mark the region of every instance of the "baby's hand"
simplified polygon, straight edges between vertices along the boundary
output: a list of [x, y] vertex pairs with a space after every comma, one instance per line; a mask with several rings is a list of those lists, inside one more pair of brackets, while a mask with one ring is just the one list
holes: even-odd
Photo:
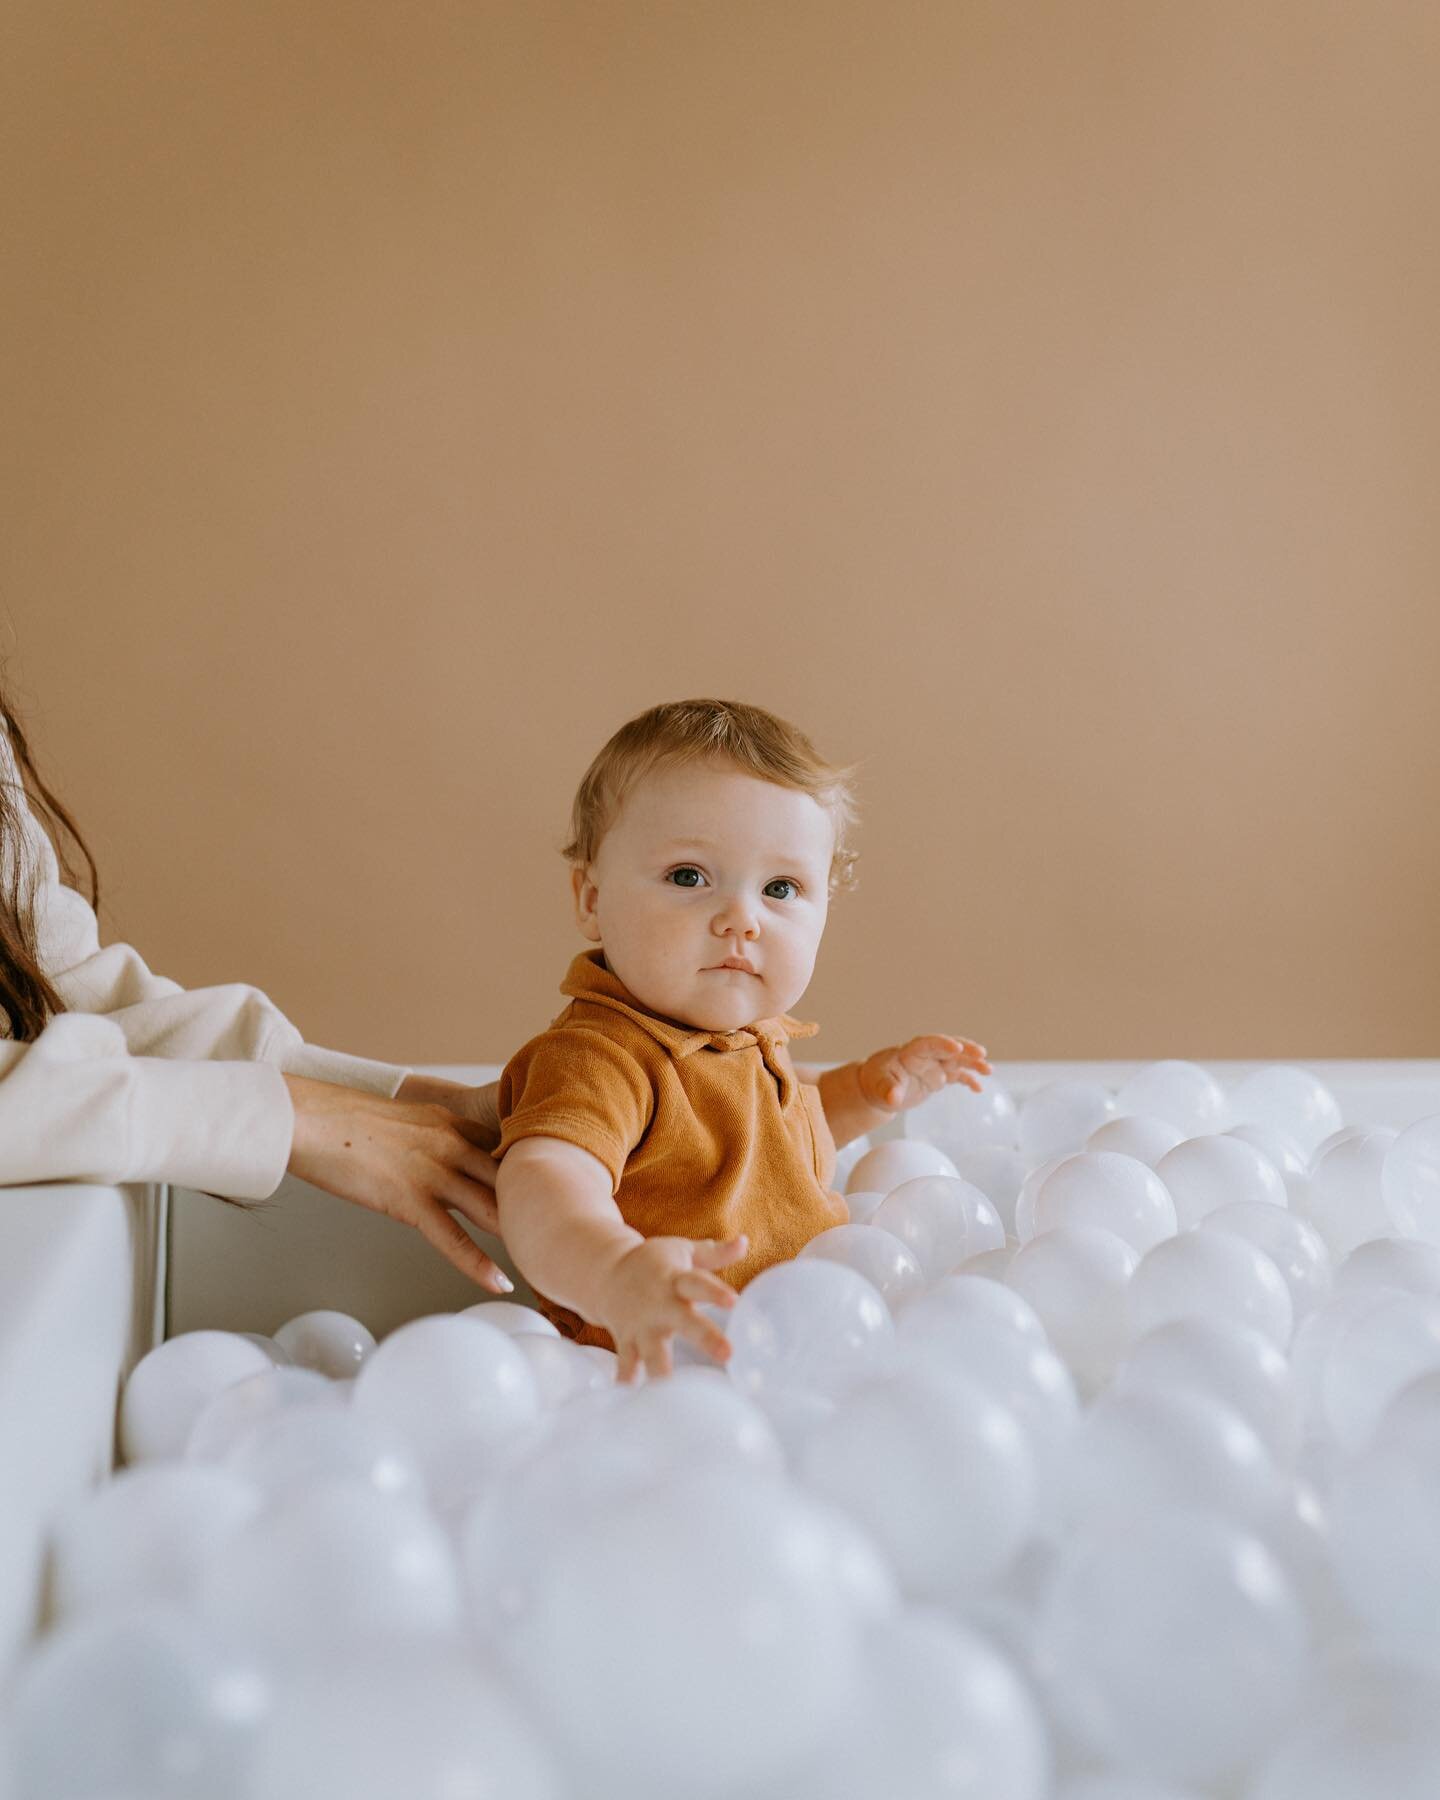
[[897, 1112], [913, 1108], [949, 1083], [962, 1082], [976, 1092], [982, 1091], [978, 1076], [992, 1072], [983, 1047], [973, 1042], [943, 1035], [930, 1035], [913, 1038], [905, 1044], [877, 1051], [859, 1065], [859, 1083], [862, 1096], [869, 1105], [881, 1111]]
[[673, 1372], [670, 1341], [675, 1334], [687, 1339], [720, 1363], [729, 1358], [730, 1344], [722, 1332], [698, 1311], [699, 1305], [735, 1306], [736, 1292], [710, 1272], [733, 1264], [744, 1255], [748, 1244], [743, 1236], [726, 1241], [665, 1237], [648, 1239], [625, 1252], [613, 1266], [604, 1284], [596, 1322], [611, 1333], [618, 1357], [617, 1381], [633, 1382], [642, 1364], [649, 1376], [664, 1376]]

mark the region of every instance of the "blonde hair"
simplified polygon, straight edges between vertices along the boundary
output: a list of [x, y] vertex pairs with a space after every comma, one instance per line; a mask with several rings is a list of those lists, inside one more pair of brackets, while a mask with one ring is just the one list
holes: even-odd
[[810, 795], [830, 813], [836, 833], [828, 886], [831, 895], [854, 887], [856, 858], [847, 840], [858, 816], [851, 769], [833, 766], [821, 758], [808, 737], [794, 725], [756, 706], [734, 701], [694, 699], [657, 705], [623, 725], [600, 750], [579, 785], [572, 808], [571, 838], [561, 852], [570, 863], [584, 867], [593, 861], [628, 792], [643, 776], [662, 766], [711, 759], [727, 762], [746, 774]]

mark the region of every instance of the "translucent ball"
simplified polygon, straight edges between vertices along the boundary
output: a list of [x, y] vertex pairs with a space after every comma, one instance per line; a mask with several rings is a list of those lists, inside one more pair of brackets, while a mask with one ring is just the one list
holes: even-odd
[[1416, 1123], [1400, 1134], [1391, 1148], [1382, 1171], [1382, 1189], [1392, 1224], [1390, 1230], [1440, 1244], [1440, 1116]]
[[258, 1730], [269, 1703], [269, 1688], [257, 1669], [192, 1619], [160, 1608], [134, 1613], [99, 1615], [44, 1637], [21, 1668], [9, 1697], [15, 1800], [95, 1800], [109, 1794], [142, 1800], [248, 1800], [248, 1780]]
[[1135, 1339], [1177, 1319], [1197, 1317], [1228, 1321], [1257, 1328], [1283, 1349], [1288, 1344], [1294, 1316], [1288, 1287], [1272, 1259], [1247, 1240], [1228, 1232], [1190, 1231], [1156, 1245], [1139, 1263], [1125, 1297], [1131, 1336]]
[[507, 1334], [530, 1367], [540, 1404], [548, 1409], [562, 1405], [579, 1392], [601, 1388], [613, 1382], [613, 1375], [590, 1360], [585, 1353], [587, 1347], [573, 1343], [559, 1336], [526, 1331]]
[[490, 1671], [463, 1657], [362, 1652], [300, 1671], [277, 1693], [274, 1713], [260, 1737], [251, 1800], [442, 1800], [557, 1800], [561, 1791], [556, 1771], [536, 1729]]
[[1318, 1233], [1295, 1214], [1264, 1203], [1241, 1203], [1220, 1208], [1204, 1217], [1201, 1228], [1240, 1237], [1268, 1255], [1283, 1278], [1290, 1293], [1294, 1317], [1297, 1323], [1328, 1299], [1333, 1282], [1329, 1253]]
[[1421, 1295], [1440, 1296], [1440, 1247], [1419, 1239], [1382, 1237], [1359, 1244], [1344, 1260], [1335, 1273], [1335, 1291], [1339, 1293], [1397, 1290]]
[[810, 1241], [800, 1252], [800, 1257], [829, 1260], [850, 1268], [864, 1277], [882, 1296], [893, 1311], [907, 1299], [922, 1290], [926, 1282], [919, 1263], [904, 1243], [879, 1226], [852, 1223], [829, 1229]]
[[1440, 1680], [1433, 1671], [1375, 1648], [1348, 1655], [1333, 1666], [1246, 1791], [1248, 1800], [1381, 1800], [1433, 1800], [1440, 1761]]
[[1022, 1246], [1010, 1264], [1006, 1281], [1031, 1304], [1044, 1325], [1050, 1341], [1069, 1368], [1082, 1392], [1093, 1393], [1111, 1376], [1126, 1343], [1126, 1292], [1139, 1260], [1134, 1249], [1114, 1233], [1094, 1226], [1072, 1226], [1050, 1231]]
[[[646, 1492], [578, 1526], [555, 1546], [538, 1575], [531, 1603], [497, 1645], [540, 1722], [590, 1788], [607, 1794], [688, 1795], [720, 1800], [812, 1753], [838, 1727], [858, 1677], [858, 1624], [835, 1578], [830, 1528], [817, 1512], [780, 1485], [714, 1470]], [[717, 1718], [734, 1721], [734, 1729], [715, 1730]]]
[[1036, 1199], [1040, 1188], [1051, 1173], [1063, 1163], [1074, 1151], [1047, 1158], [1034, 1165], [1025, 1176], [1017, 1196], [1014, 1219], [1014, 1235], [1019, 1242], [1027, 1242], [1036, 1235], [1035, 1214]]
[[844, 1196], [851, 1223], [860, 1224], [870, 1223], [875, 1212], [886, 1197], [883, 1193], [874, 1190], [846, 1192]]
[[1000, 1325], [1043, 1344], [1046, 1340], [1044, 1327], [1033, 1307], [1020, 1294], [1001, 1281], [972, 1274], [958, 1274], [943, 1278], [905, 1308], [900, 1324], [900, 1336], [913, 1342], [932, 1320], [943, 1328], [953, 1325], [963, 1328], [973, 1326], [981, 1330]]
[[1328, 1435], [1329, 1425], [1325, 1394], [1326, 1373], [1331, 1354], [1345, 1326], [1369, 1307], [1374, 1296], [1363, 1292], [1334, 1295], [1307, 1317], [1296, 1331], [1290, 1349], [1290, 1360], [1295, 1389], [1303, 1423], [1313, 1433], [1318, 1430]]
[[1398, 1418], [1375, 1433], [1363, 1456], [1350, 1459], [1338, 1471], [1332, 1498], [1331, 1528], [1336, 1572], [1350, 1605], [1376, 1638], [1432, 1660], [1440, 1651], [1440, 1511], [1434, 1500], [1440, 1489], [1440, 1431], [1405, 1429], [1409, 1422]]
[[227, 1538], [257, 1515], [262, 1494], [251, 1482], [225, 1470], [161, 1462], [121, 1471], [113, 1480], [71, 1502], [56, 1521], [51, 1546], [52, 1606], [60, 1618], [149, 1600], [182, 1602], [190, 1595], [202, 1564]]
[[1292, 1466], [1301, 1441], [1299, 1406], [1288, 1361], [1271, 1338], [1253, 1328], [1230, 1322], [1196, 1317], [1177, 1320], [1138, 1339], [1116, 1373], [1117, 1391], [1137, 1384], [1170, 1390], [1190, 1390], [1203, 1393], [1231, 1408], [1251, 1426], [1279, 1466]]
[[1323, 1371], [1323, 1399], [1329, 1427], [1342, 1447], [1353, 1452], [1363, 1448], [1391, 1404], [1409, 1384], [1423, 1376], [1440, 1373], [1440, 1298], [1384, 1291], [1342, 1325]]
[[1018, 1244], [1008, 1243], [1003, 1246], [972, 1257], [961, 1263], [956, 1271], [957, 1274], [983, 1277], [996, 1282], [1004, 1282]]
[[1201, 1223], [1205, 1216], [1221, 1207], [1236, 1204], [1266, 1203], [1283, 1208], [1289, 1204], [1285, 1182], [1271, 1161], [1252, 1146], [1234, 1138], [1222, 1135], [1188, 1139], [1166, 1154], [1156, 1166], [1156, 1173], [1172, 1196], [1180, 1230], [1189, 1230]]
[[982, 1191], [991, 1202], [1007, 1234], [1014, 1235], [1015, 1207], [1026, 1172], [1025, 1161], [1018, 1151], [999, 1147], [991, 1147], [963, 1154], [955, 1159], [958, 1176]]
[[993, 1207], [980, 1191], [957, 1177], [914, 1177], [892, 1191], [873, 1217], [873, 1223], [897, 1237], [911, 1251], [927, 1280], [936, 1280], [950, 1273], [970, 1257], [1005, 1246], [1005, 1232]]
[[361, 1322], [344, 1313], [322, 1309], [301, 1314], [283, 1324], [275, 1334], [277, 1342], [296, 1366], [316, 1371], [334, 1379], [346, 1379], [354, 1376], [375, 1347], [376, 1339]]
[[1207, 1800], [1196, 1790], [1117, 1771], [1105, 1771], [1073, 1775], [1061, 1782], [1055, 1791], [1054, 1800]]
[[386, 1498], [357, 1483], [337, 1482], [294, 1492], [227, 1540], [206, 1563], [199, 1582], [203, 1616], [287, 1655], [333, 1654], [358, 1650], [368, 1638], [427, 1638], [452, 1636], [460, 1624], [459, 1574], [449, 1543], [431, 1515], [415, 1503]]
[[1280, 1477], [1260, 1438], [1238, 1412], [1196, 1388], [1150, 1386], [1133, 1383], [1102, 1394], [1084, 1416], [1072, 1442], [1064, 1475], [1060, 1515], [1068, 1530], [1092, 1530], [1118, 1518], [1161, 1517], [1174, 1508], [1197, 1507], [1240, 1522], [1255, 1525], [1278, 1506], [1282, 1490]]
[[1286, 1180], [1308, 1174], [1309, 1159], [1296, 1141], [1277, 1128], [1248, 1124], [1241, 1124], [1228, 1129], [1224, 1135], [1249, 1144], [1266, 1156]]
[[1218, 1782], [1243, 1768], [1271, 1741], [1299, 1693], [1307, 1649], [1307, 1631], [1299, 1601], [1275, 1558], [1255, 1535], [1211, 1515], [1181, 1510], [1138, 1521], [1132, 1518], [1064, 1548], [1040, 1620], [1040, 1656], [1059, 1704], [1094, 1752], [1158, 1780]]
[[1049, 1793], [1049, 1750], [1043, 1721], [1027, 1688], [1010, 1663], [978, 1633], [926, 1609], [911, 1608], [870, 1634], [855, 1703], [817, 1757], [759, 1796], [757, 1800], [796, 1800], [800, 1794], [832, 1800], [875, 1800], [882, 1795], [910, 1800], [1045, 1800]]
[[851, 1269], [818, 1259], [800, 1260], [771, 1266], [747, 1285], [729, 1316], [728, 1337], [733, 1349], [727, 1372], [740, 1391], [754, 1398], [772, 1387], [789, 1387], [835, 1399], [856, 1381], [883, 1368], [893, 1349], [894, 1327], [884, 1299], [868, 1281]]
[[560, 1333], [553, 1323], [534, 1306], [498, 1299], [478, 1303], [462, 1310], [458, 1316], [475, 1318], [509, 1335], [535, 1334], [550, 1337], [559, 1337]]
[[992, 1079], [984, 1083], [979, 1094], [960, 1084], [949, 1084], [904, 1116], [905, 1136], [933, 1144], [953, 1158], [964, 1153], [994, 1145], [1014, 1150], [1018, 1142], [1019, 1124], [1017, 1106], [1008, 1091]]
[[912, 1139], [895, 1139], [883, 1142], [865, 1153], [856, 1163], [851, 1171], [846, 1191], [888, 1193], [905, 1181], [924, 1175], [955, 1175], [955, 1165], [949, 1157], [931, 1145]]
[[1113, 1098], [1105, 1088], [1094, 1082], [1067, 1079], [1044, 1085], [1025, 1100], [1020, 1111], [1020, 1149], [1031, 1161], [1078, 1151], [1095, 1131], [1117, 1112]]
[[1340, 1129], [1344, 1123], [1338, 1103], [1323, 1082], [1309, 1070], [1286, 1065], [1264, 1064], [1242, 1079], [1229, 1091], [1228, 1112], [1232, 1124], [1253, 1124], [1280, 1131], [1295, 1141], [1308, 1157], [1325, 1137]]
[[1336, 1144], [1315, 1161], [1303, 1199], [1297, 1201], [1297, 1208], [1319, 1232], [1337, 1263], [1363, 1242], [1392, 1235], [1395, 1230], [1382, 1191], [1382, 1168], [1398, 1133], [1378, 1129], [1359, 1133]]
[[156, 1347], [139, 1361], [126, 1383], [120, 1408], [120, 1437], [123, 1456], [128, 1463], [181, 1457], [192, 1426], [206, 1403], [228, 1385], [272, 1369], [274, 1365], [261, 1348], [237, 1334], [215, 1331], [197, 1331], [174, 1337]]
[[1152, 1167], [1170, 1150], [1183, 1141], [1185, 1134], [1166, 1121], [1152, 1116], [1122, 1115], [1109, 1120], [1091, 1134], [1084, 1147], [1090, 1152], [1107, 1151], [1131, 1156]]
[[257, 1427], [280, 1412], [296, 1407], [308, 1410], [327, 1405], [341, 1406], [342, 1402], [330, 1379], [308, 1368], [271, 1368], [226, 1387], [205, 1404], [189, 1434], [185, 1449], [186, 1460], [197, 1464], [224, 1462], [239, 1443]]
[[419, 1464], [404, 1435], [387, 1423], [359, 1416], [352, 1408], [328, 1407], [285, 1409], [266, 1420], [232, 1450], [225, 1467], [252, 1484], [273, 1500], [298, 1489], [343, 1479], [368, 1486], [381, 1496], [416, 1501], [424, 1498], [424, 1484]]
[[509, 1336], [474, 1319], [440, 1315], [416, 1320], [391, 1333], [370, 1356], [356, 1378], [352, 1401], [358, 1416], [388, 1424], [405, 1434], [417, 1452], [431, 1492], [439, 1498], [464, 1488], [498, 1463], [505, 1451], [533, 1426], [539, 1415], [539, 1399], [530, 1366]]
[[879, 1546], [907, 1594], [917, 1599], [954, 1600], [998, 1577], [1020, 1552], [1034, 1522], [1038, 1501], [1035, 1464], [1017, 1419], [979, 1384], [955, 1373], [943, 1378], [919, 1368], [857, 1385], [831, 1420], [809, 1434], [799, 1464], [801, 1476], [818, 1495], [850, 1514]]
[[1013, 1296], [1029, 1316], [1022, 1322], [1004, 1317], [998, 1304], [978, 1299], [964, 1290], [965, 1276], [942, 1283], [906, 1308], [899, 1321], [898, 1348], [903, 1363], [946, 1378], [953, 1374], [983, 1386], [1013, 1414], [1024, 1432], [1035, 1459], [1042, 1498], [1046, 1507], [1055, 1490], [1057, 1472], [1081, 1412], [1073, 1376], [1046, 1341], [1033, 1309], [1018, 1295]]
[[1031, 1237], [1065, 1226], [1097, 1226], [1120, 1237], [1141, 1255], [1176, 1230], [1176, 1208], [1162, 1179], [1143, 1162], [1131, 1156], [1104, 1150], [1074, 1154], [1058, 1162], [1035, 1188]]
[[1171, 1060], [1148, 1064], [1126, 1080], [1117, 1092], [1116, 1103], [1121, 1114], [1149, 1115], [1168, 1122], [1186, 1137], [1219, 1130], [1225, 1110], [1225, 1095], [1218, 1082], [1205, 1070], [1192, 1062]]

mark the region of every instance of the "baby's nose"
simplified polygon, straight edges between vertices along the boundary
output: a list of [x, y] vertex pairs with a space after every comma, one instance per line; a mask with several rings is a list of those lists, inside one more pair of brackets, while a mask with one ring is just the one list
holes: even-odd
[[749, 939], [757, 936], [759, 926], [757, 909], [742, 896], [732, 896], [723, 902], [716, 916], [713, 927], [717, 935], [724, 936], [738, 933]]

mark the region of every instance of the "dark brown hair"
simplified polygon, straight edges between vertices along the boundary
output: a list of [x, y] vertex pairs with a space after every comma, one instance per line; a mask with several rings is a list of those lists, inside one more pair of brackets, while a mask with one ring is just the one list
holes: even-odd
[[8, 734], [20, 780], [0, 779], [0, 1009], [8, 1021], [10, 1038], [27, 1043], [38, 1037], [48, 1018], [66, 1009], [39, 962], [34, 902], [35, 870], [22, 851], [23, 816], [28, 807], [42, 821], [52, 839], [65, 879], [79, 886], [67, 847], [78, 850], [87, 871], [90, 903], [98, 906], [99, 887], [96, 863], [70, 814], [39, 776], [25, 732], [0, 686], [0, 725]]

